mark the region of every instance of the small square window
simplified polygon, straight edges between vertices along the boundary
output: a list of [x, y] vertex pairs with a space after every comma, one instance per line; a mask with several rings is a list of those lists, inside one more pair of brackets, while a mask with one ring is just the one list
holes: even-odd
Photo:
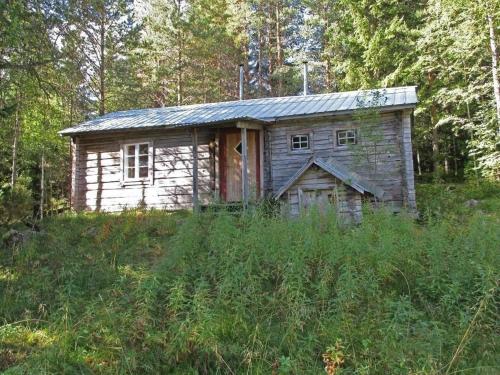
[[302, 135], [292, 135], [291, 138], [291, 147], [292, 151], [297, 150], [307, 150], [310, 148], [309, 141], [309, 135], [305, 134], [300, 134]]
[[337, 136], [337, 145], [340, 146], [353, 145], [357, 144], [357, 131], [354, 129], [351, 129], [347, 130], [340, 130], [336, 132]]

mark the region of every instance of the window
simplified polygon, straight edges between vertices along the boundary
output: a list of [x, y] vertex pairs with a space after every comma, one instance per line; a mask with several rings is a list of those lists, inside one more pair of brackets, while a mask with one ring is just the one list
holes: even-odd
[[123, 176], [125, 181], [144, 180], [149, 179], [150, 175], [150, 143], [146, 143], [128, 144], [124, 146]]
[[305, 134], [301, 134], [303, 135], [292, 135], [291, 138], [291, 147], [292, 151], [297, 150], [307, 150], [310, 148], [309, 143], [309, 135]]
[[233, 149], [241, 156], [242, 154], [242, 144], [240, 141], [237, 146]]
[[354, 128], [349, 130], [341, 130], [337, 131], [337, 145], [339, 146], [352, 145], [357, 144], [357, 132]]

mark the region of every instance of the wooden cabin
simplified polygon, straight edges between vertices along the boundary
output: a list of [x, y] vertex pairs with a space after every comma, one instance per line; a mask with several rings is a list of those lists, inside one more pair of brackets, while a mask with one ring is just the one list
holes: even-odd
[[71, 203], [75, 210], [117, 211], [138, 206], [171, 210], [193, 208], [214, 203], [241, 203], [245, 205], [266, 198], [278, 199], [293, 216], [315, 204], [322, 208], [332, 204], [339, 214], [360, 220], [362, 200], [382, 202], [396, 211], [404, 207], [412, 210], [416, 208], [411, 137], [412, 112], [417, 102], [415, 86], [303, 96], [268, 98], [151, 109], [132, 110], [110, 113], [64, 130], [60, 134], [71, 137], [72, 151], [72, 180]]

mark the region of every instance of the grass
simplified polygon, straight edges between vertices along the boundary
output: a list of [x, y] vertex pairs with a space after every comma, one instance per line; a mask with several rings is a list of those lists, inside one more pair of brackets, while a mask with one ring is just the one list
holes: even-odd
[[[68, 214], [47, 219], [41, 224], [43, 232], [21, 248], [0, 249], [0, 370], [8, 374], [94, 374], [170, 373], [175, 374], [323, 374], [326, 367], [338, 374], [497, 374], [499, 352], [498, 286], [500, 262], [500, 186], [485, 184], [477, 186], [418, 186], [418, 201], [422, 216], [418, 223], [405, 215], [366, 211], [362, 226], [338, 227], [334, 214], [311, 214], [296, 220], [286, 220], [255, 212], [244, 215], [221, 212], [200, 214], [129, 211], [119, 215], [91, 214]], [[465, 200], [479, 199], [477, 207], [465, 207]]]

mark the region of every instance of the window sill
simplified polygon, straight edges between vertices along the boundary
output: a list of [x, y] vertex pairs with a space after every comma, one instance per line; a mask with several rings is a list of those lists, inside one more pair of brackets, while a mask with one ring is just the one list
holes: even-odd
[[152, 186], [151, 180], [148, 178], [144, 178], [146, 179], [141, 179], [127, 180], [121, 181], [121, 186]]

